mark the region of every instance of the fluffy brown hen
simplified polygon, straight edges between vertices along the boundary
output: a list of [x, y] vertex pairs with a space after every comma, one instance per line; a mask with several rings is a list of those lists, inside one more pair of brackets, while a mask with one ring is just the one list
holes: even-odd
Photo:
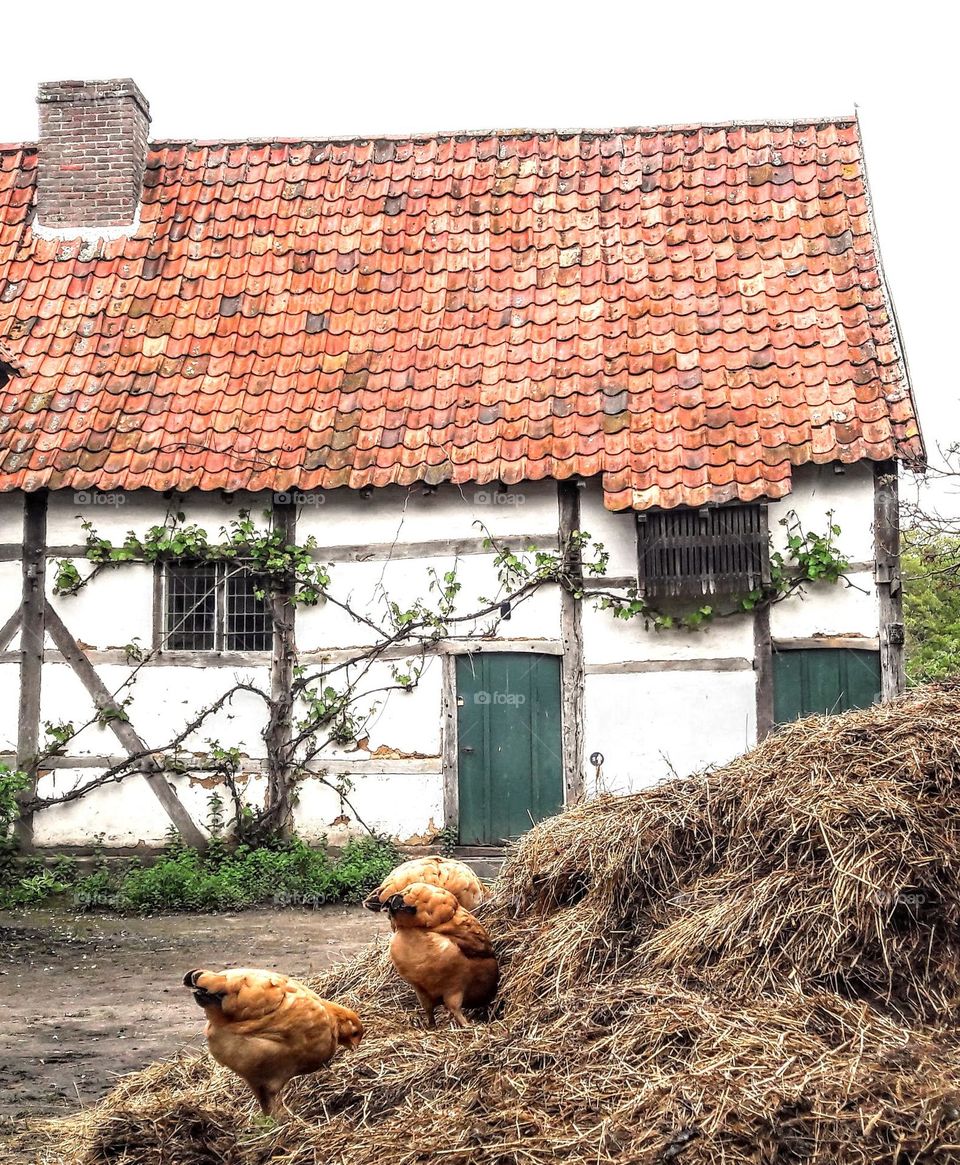
[[499, 968], [488, 933], [480, 922], [462, 907], [450, 891], [423, 883], [413, 883], [400, 892], [392, 894], [385, 903], [395, 930], [390, 947], [391, 959], [399, 974], [414, 987], [430, 1028], [435, 1027], [434, 1010], [441, 1001], [459, 1027], [469, 1026], [461, 1008], [485, 1006], [495, 995], [498, 983]]
[[486, 893], [484, 886], [470, 867], [457, 860], [434, 855], [405, 862], [395, 868], [380, 885], [365, 899], [363, 906], [373, 911], [382, 911], [388, 898], [415, 883], [423, 883], [444, 889], [452, 893], [462, 907], [471, 912], [484, 900]]
[[316, 1072], [332, 1058], [339, 1046], [357, 1047], [363, 1035], [363, 1025], [355, 1012], [323, 999], [301, 983], [282, 974], [251, 968], [235, 968], [217, 972], [200, 969], [189, 971], [182, 982], [193, 991], [195, 1000], [208, 1016], [205, 1031], [212, 1057], [246, 1080], [265, 1113], [273, 1113], [282, 1089], [292, 1077]]

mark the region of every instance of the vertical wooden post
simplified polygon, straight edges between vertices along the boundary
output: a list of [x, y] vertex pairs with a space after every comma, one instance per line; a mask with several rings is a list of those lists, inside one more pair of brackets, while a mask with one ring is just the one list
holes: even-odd
[[441, 657], [442, 675], [442, 768], [444, 829], [458, 830], [459, 824], [458, 743], [458, 699], [456, 679], [456, 657], [448, 652]]
[[[45, 630], [45, 583], [47, 490], [24, 494], [20, 675], [19, 712], [16, 768], [28, 774], [31, 783], [21, 792], [21, 800], [32, 798], [36, 793], [38, 775], [37, 760], [39, 741], [41, 683]], [[30, 846], [33, 838], [33, 813], [24, 813], [17, 825], [17, 836], [21, 845]]]
[[[563, 764], [566, 803], [571, 804], [583, 796], [585, 786], [583, 765], [584, 667], [582, 624], [582, 600], [565, 587], [561, 592], [561, 638], [563, 649], [561, 664], [561, 713]], [[569, 537], [580, 528], [580, 488], [575, 480], [559, 482], [559, 531], [561, 550], [567, 553], [566, 571], [578, 580], [583, 572], [579, 550], [570, 552], [567, 545]]]
[[[274, 823], [280, 832], [287, 834], [293, 830], [293, 804], [289, 749], [292, 738], [293, 699], [292, 694], [293, 672], [296, 659], [295, 618], [296, 607], [292, 585], [279, 592], [271, 592], [270, 599], [272, 628], [271, 683], [271, 703], [270, 722], [265, 733], [268, 769], [267, 808], [275, 810]], [[273, 527], [283, 531], [285, 545], [294, 545], [296, 538], [296, 508], [292, 502], [278, 500], [275, 494], [272, 506]]]
[[769, 603], [764, 602], [754, 610], [754, 666], [756, 681], [756, 736], [758, 744], [768, 735], [774, 726], [774, 708], [772, 646]]
[[879, 632], [881, 675], [881, 695], [884, 703], [902, 694], [906, 686], [904, 651], [904, 633], [900, 563], [900, 542], [898, 468], [897, 461], [877, 462], [874, 467], [874, 517], [875, 573], [879, 604]]

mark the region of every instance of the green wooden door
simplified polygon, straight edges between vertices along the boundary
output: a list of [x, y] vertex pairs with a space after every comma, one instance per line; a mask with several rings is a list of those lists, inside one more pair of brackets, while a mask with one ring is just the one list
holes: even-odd
[[479, 653], [457, 657], [459, 839], [464, 845], [496, 845], [529, 829], [531, 824], [556, 812], [563, 805], [563, 779], [560, 702], [560, 659], [555, 656]]
[[819, 649], [789, 650], [774, 653], [773, 663], [774, 699], [774, 715], [776, 723], [784, 723], [812, 713], [830, 713], [871, 706], [879, 698], [881, 689], [880, 659], [877, 652], [846, 649]]

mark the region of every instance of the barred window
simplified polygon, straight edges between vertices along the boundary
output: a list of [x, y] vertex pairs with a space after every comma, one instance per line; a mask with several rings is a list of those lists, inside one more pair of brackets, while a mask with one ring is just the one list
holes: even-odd
[[766, 507], [760, 504], [746, 505], [730, 505], [645, 512], [637, 515], [639, 582], [642, 593], [651, 598], [697, 598], [716, 595], [746, 594], [769, 581], [769, 552]]
[[162, 646], [171, 651], [268, 651], [272, 645], [272, 628], [267, 599], [258, 597], [255, 577], [236, 562], [213, 563], [200, 561], [178, 561], [164, 564], [162, 578], [164, 620]]

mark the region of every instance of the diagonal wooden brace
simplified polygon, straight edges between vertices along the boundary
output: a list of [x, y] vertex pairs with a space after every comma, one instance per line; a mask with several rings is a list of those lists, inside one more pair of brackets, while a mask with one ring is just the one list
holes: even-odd
[[[45, 626], [55, 645], [80, 679], [99, 711], [122, 712], [90, 662], [48, 600], [45, 604]], [[206, 838], [162, 773], [158, 769], [156, 759], [146, 755], [140, 763], [141, 774], [186, 843], [200, 849], [206, 846]], [[109, 726], [130, 756], [150, 751], [127, 718], [120, 716], [109, 720]]]
[[20, 628], [22, 620], [22, 610], [18, 607], [0, 628], [0, 651], [5, 651]]

